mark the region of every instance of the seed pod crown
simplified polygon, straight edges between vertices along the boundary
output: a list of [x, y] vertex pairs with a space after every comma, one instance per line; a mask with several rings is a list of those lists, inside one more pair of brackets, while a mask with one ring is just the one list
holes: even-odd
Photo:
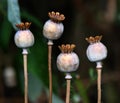
[[101, 36], [94, 36], [96, 37], [91, 36], [88, 38], [86, 38], [87, 42], [91, 44], [98, 42], [100, 42], [102, 38], [102, 34]]
[[70, 44], [72, 45], [68, 44], [65, 44], [67, 45], [62, 44], [61, 46], [58, 46], [62, 53], [69, 53], [73, 52], [74, 48], [76, 47], [75, 44]]
[[16, 27], [20, 30], [24, 30], [29, 29], [29, 28], [31, 24], [30, 22], [24, 22], [26, 23], [21, 22], [20, 24], [16, 24]]
[[107, 50], [106, 46], [102, 43], [100, 41], [102, 37], [103, 36], [97, 36], [93, 37], [91, 35], [88, 39], [87, 37], [86, 39], [90, 44], [87, 49], [86, 52], [88, 58], [91, 62], [95, 62], [100, 61], [106, 58], [107, 54]]
[[52, 11], [53, 12], [49, 12], [48, 15], [51, 20], [55, 22], [62, 22], [65, 18], [65, 16], [64, 15], [59, 13], [60, 12], [56, 12]]

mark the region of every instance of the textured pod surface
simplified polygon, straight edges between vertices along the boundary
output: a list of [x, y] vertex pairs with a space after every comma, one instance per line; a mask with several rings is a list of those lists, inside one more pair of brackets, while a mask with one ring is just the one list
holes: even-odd
[[102, 42], [98, 42], [96, 43], [90, 44], [87, 49], [86, 53], [89, 60], [92, 62], [100, 61], [106, 58], [107, 56], [107, 49], [104, 44], [100, 43]]
[[79, 59], [76, 53], [72, 52], [73, 53], [60, 53], [57, 58], [57, 66], [60, 71], [65, 72], [69, 72], [76, 71], [79, 65]]
[[62, 35], [64, 28], [63, 24], [62, 23], [58, 23], [51, 21], [53, 20], [50, 20], [46, 21], [46, 22], [43, 28], [43, 34], [47, 39], [51, 39], [52, 40], [60, 38], [61, 34]]
[[20, 30], [16, 32], [14, 39], [16, 45], [21, 48], [27, 48], [33, 45], [34, 43], [34, 37], [31, 31], [27, 29], [28, 30]]

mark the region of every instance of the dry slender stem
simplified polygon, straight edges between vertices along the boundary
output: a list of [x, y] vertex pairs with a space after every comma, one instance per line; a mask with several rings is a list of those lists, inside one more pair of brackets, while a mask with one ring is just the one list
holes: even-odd
[[67, 83], [66, 92], [66, 103], [70, 103], [70, 87], [71, 79], [67, 79]]
[[52, 72], [51, 61], [52, 49], [52, 45], [51, 43], [50, 45], [48, 41], [48, 65], [49, 77], [49, 103], [52, 103]]
[[101, 73], [102, 69], [101, 68], [97, 68], [97, 75], [98, 73], [97, 83], [98, 95], [98, 102], [96, 103], [101, 103]]
[[66, 73], [66, 74], [65, 78], [67, 82], [66, 93], [66, 103], [70, 103], [70, 86], [72, 77], [70, 73]]
[[28, 79], [27, 66], [27, 51], [26, 49], [24, 53], [24, 49], [23, 51], [23, 55], [24, 69], [24, 103], [28, 103]]

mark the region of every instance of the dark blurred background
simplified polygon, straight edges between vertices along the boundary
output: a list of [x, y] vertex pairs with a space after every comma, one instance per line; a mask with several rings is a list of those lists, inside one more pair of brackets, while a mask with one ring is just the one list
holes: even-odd
[[[52, 58], [53, 80], [53, 90], [54, 94], [53, 99], [53, 103], [64, 103], [65, 99], [66, 86], [65, 75], [64, 73], [59, 72], [56, 66], [56, 60], [57, 56], [60, 52], [58, 45], [69, 43], [74, 43], [76, 46], [75, 51], [78, 55], [80, 59], [80, 65], [78, 70], [72, 74], [73, 77], [71, 87], [71, 103], [97, 103], [97, 91], [96, 76], [97, 78], [96, 69], [96, 64], [89, 62], [86, 56], [86, 50], [89, 44], [86, 42], [85, 38], [91, 36], [102, 35], [103, 37], [101, 42], [106, 46], [108, 50], [108, 54], [107, 59], [103, 60], [102, 79], [102, 103], [119, 103], [120, 91], [120, 46], [120, 0], [18, 0], [20, 11], [21, 21], [27, 21], [32, 22], [30, 29], [33, 33], [35, 38], [35, 43], [33, 47], [29, 48], [28, 63], [29, 90], [29, 103], [48, 103], [48, 87], [49, 81], [48, 81], [47, 58], [47, 40], [43, 36], [42, 31], [44, 23], [48, 20], [48, 12], [57, 11], [65, 15], [65, 20], [63, 21], [64, 27], [64, 32], [61, 38], [54, 41]], [[12, 26], [8, 19], [8, 5], [7, 0], [0, 0], [0, 103], [23, 103], [24, 94], [23, 85], [24, 84], [23, 71], [22, 50], [16, 47], [14, 41], [14, 37], [16, 30]], [[17, 0], [11, 0], [12, 2]]]

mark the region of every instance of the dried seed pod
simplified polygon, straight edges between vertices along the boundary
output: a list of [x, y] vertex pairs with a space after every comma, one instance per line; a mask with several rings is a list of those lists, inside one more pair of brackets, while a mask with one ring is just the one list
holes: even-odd
[[[61, 51], [62, 52], [58, 55], [57, 60], [57, 66], [60, 71], [65, 72], [72, 72], [77, 70], [79, 65], [79, 59], [76, 53], [74, 52], [73, 51], [73, 45], [72, 45], [66, 44], [68, 45], [63, 45], [59, 46], [59, 47]], [[65, 48], [67, 49], [64, 49]]]
[[20, 48], [27, 48], [33, 45], [34, 43], [34, 37], [32, 33], [29, 29], [29, 28], [31, 24], [32, 23], [25, 22], [27, 23], [21, 23], [16, 25], [16, 28], [17, 26], [19, 30], [16, 32], [14, 39], [16, 46], [18, 46]]
[[47, 39], [54, 40], [60, 38], [64, 30], [64, 25], [60, 22], [63, 21], [65, 19], [64, 15], [59, 13], [59, 12], [54, 13], [56, 12], [49, 12], [48, 14], [50, 18], [50, 20], [46, 21], [43, 28], [43, 34]]
[[106, 58], [107, 56], [107, 49], [104, 44], [100, 42], [100, 41], [102, 37], [103, 36], [96, 36], [94, 37], [90, 37], [85, 39], [90, 43], [90, 44], [87, 49], [86, 53], [88, 58], [91, 62], [95, 62], [100, 61]]

